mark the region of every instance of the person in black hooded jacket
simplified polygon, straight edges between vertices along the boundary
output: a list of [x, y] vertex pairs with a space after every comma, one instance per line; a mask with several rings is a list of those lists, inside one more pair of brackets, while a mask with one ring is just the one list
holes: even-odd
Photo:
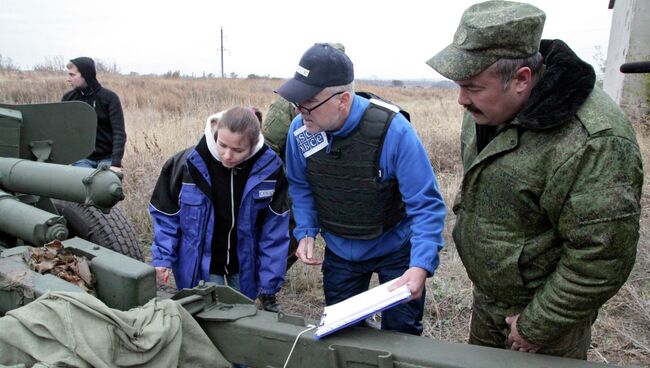
[[73, 59], [67, 64], [68, 74], [66, 80], [73, 89], [64, 94], [61, 101], [84, 101], [93, 107], [97, 115], [97, 128], [95, 149], [89, 157], [72, 164], [76, 166], [96, 168], [99, 164], [109, 164], [112, 170], [121, 172], [123, 154], [126, 141], [123, 112], [119, 97], [112, 91], [103, 87], [96, 79], [96, 70], [94, 60], [88, 57], [80, 57]]

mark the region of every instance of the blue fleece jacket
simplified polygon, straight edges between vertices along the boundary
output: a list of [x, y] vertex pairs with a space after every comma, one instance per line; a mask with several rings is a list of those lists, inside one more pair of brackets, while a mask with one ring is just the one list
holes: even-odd
[[[443, 246], [443, 231], [446, 209], [434, 174], [426, 152], [410, 123], [400, 114], [396, 114], [387, 132], [380, 159], [380, 167], [383, 173], [383, 180], [397, 179], [402, 198], [406, 206], [406, 218], [398, 224], [377, 238], [365, 240], [343, 238], [327, 231], [321, 231], [327, 247], [337, 255], [349, 261], [361, 261], [393, 253], [411, 241], [411, 254], [410, 267], [419, 267], [428, 271], [431, 277], [439, 264], [438, 252]], [[292, 200], [295, 220], [297, 225], [294, 231], [295, 238], [299, 240], [307, 236], [315, 237], [320, 230], [315, 202], [307, 179], [306, 168], [306, 160], [299, 147], [293, 132], [303, 126], [302, 115], [298, 115], [292, 122], [287, 139], [286, 152], [287, 178], [289, 182], [289, 193]], [[329, 145], [338, 137], [345, 137], [357, 128], [362, 117], [370, 102], [363, 97], [355, 96], [349, 115], [341, 129], [327, 133]]]

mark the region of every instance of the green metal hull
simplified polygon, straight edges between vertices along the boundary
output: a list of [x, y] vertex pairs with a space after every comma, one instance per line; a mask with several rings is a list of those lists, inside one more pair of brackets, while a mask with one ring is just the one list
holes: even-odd
[[612, 367], [612, 365], [463, 344], [438, 341], [429, 338], [388, 331], [381, 331], [368, 328], [349, 327], [319, 340], [314, 337], [315, 328], [304, 332], [291, 352], [296, 337], [316, 322], [306, 321], [301, 317], [290, 316], [257, 310], [253, 304], [247, 304], [244, 296], [227, 287], [207, 284], [185, 291], [174, 297], [191, 312], [209, 337], [226, 359], [253, 367], [281, 367], [285, 367], [336, 368], [444, 367], [449, 368], [474, 367], [479, 368], [518, 367], [527, 368], [577, 368]]
[[[95, 289], [97, 293], [97, 297], [109, 307], [121, 310], [127, 310], [144, 304], [156, 296], [156, 284], [154, 268], [147, 264], [138, 261], [108, 249], [76, 237], [62, 242], [65, 248], [72, 250], [74, 254], [86, 256], [90, 261], [90, 269], [96, 278]], [[8, 311], [22, 306], [51, 291], [71, 291], [84, 292], [82, 289], [54, 276], [49, 274], [43, 275], [31, 270], [23, 260], [22, 255], [27, 248], [23, 246], [18, 246], [3, 251], [0, 255], [0, 315], [4, 315]]]

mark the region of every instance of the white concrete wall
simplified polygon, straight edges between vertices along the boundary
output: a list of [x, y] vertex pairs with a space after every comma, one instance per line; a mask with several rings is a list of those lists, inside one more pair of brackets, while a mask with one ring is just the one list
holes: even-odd
[[613, 13], [604, 80], [604, 89], [622, 108], [630, 118], [635, 119], [648, 112], [648, 107], [646, 102], [648, 94], [646, 83], [647, 74], [622, 74], [619, 70], [621, 63], [650, 60], [650, 0], [616, 0]]

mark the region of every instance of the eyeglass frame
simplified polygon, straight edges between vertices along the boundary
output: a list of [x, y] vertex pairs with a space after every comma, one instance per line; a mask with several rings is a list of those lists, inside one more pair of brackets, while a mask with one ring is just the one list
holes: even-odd
[[296, 109], [302, 114], [309, 115], [315, 110], [323, 105], [335, 96], [345, 93], [347, 91], [340, 91], [333, 94], [323, 101], [319, 103], [315, 106], [311, 108], [308, 108], [297, 103], [291, 102], [291, 105]]

